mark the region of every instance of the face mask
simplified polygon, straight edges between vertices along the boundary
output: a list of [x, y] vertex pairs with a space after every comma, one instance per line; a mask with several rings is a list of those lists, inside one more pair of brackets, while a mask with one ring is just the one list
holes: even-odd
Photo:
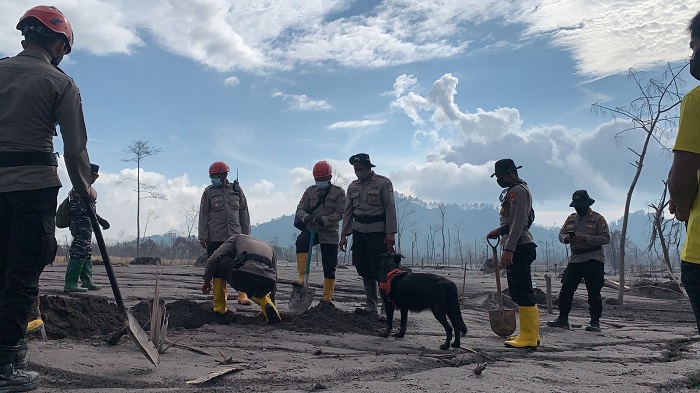
[[370, 171], [360, 171], [356, 170], [355, 173], [358, 179], [360, 180], [364, 180], [368, 178], [370, 174]]
[[502, 187], [502, 188], [506, 188], [510, 187], [511, 183], [507, 181], [502, 179], [497, 179], [497, 181], [498, 185]]
[[586, 216], [588, 214], [589, 208], [575, 208], [575, 209], [579, 216]]
[[220, 186], [222, 184], [222, 180], [219, 178], [212, 178], [211, 181], [212, 185], [216, 187]]
[[690, 60], [689, 68], [691, 76], [693, 76], [695, 79], [700, 80], [700, 53], [699, 53], [694, 56], [694, 58]]
[[316, 186], [319, 188], [324, 189], [330, 186], [330, 181], [316, 181]]

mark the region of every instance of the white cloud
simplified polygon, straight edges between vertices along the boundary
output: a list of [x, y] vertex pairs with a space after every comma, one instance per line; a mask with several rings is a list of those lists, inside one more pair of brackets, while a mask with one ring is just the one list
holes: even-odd
[[233, 77], [228, 77], [224, 79], [224, 85], [234, 87], [239, 85], [240, 83], [240, 81], [238, 77], [232, 76]]
[[418, 82], [416, 78], [412, 75], [407, 75], [404, 74], [397, 77], [393, 85], [394, 91], [393, 93], [395, 97], [399, 97], [404, 94], [405, 91], [412, 89], [416, 86]]
[[375, 126], [385, 124], [387, 120], [358, 120], [354, 121], [342, 121], [334, 123], [326, 127], [328, 129], [348, 129], [363, 128]]
[[332, 107], [326, 100], [311, 100], [307, 95], [288, 94], [277, 91], [272, 93], [272, 97], [281, 99], [289, 103], [288, 109], [300, 111], [324, 111], [332, 109]]

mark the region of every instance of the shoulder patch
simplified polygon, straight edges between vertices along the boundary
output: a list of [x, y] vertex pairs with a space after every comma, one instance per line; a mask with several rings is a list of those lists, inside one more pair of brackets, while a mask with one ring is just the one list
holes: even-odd
[[601, 216], [601, 218], [599, 222], [600, 227], [603, 228], [607, 228], [608, 225], [605, 219]]
[[517, 203], [516, 202], [517, 196], [516, 192], [513, 191], [508, 194], [508, 199], [509, 199], [511, 204]]

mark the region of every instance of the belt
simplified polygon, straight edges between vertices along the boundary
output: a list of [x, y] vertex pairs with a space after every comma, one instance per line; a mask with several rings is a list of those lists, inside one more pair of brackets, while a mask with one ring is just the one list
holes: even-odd
[[594, 246], [594, 247], [575, 249], [571, 249], [572, 254], [576, 255], [585, 254], [591, 252], [602, 250], [602, 246]]
[[377, 222], [381, 222], [385, 221], [386, 217], [386, 215], [385, 214], [370, 216], [361, 216], [353, 214], [353, 216], [354, 220], [360, 223], [364, 224], [368, 224]]
[[0, 167], [36, 166], [49, 166], [58, 167], [58, 162], [56, 157], [56, 153], [49, 152], [29, 151], [16, 151], [8, 152], [0, 152]]
[[255, 261], [263, 263], [272, 269], [272, 262], [269, 258], [259, 254], [255, 253], [250, 253], [245, 251], [240, 254], [235, 258], [234, 263], [234, 268], [237, 270], [241, 268], [246, 261]]

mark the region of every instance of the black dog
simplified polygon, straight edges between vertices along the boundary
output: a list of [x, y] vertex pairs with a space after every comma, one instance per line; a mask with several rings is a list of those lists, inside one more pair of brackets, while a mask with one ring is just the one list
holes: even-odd
[[[447, 337], [440, 349], [445, 350], [449, 348], [453, 333], [453, 325], [455, 338], [452, 347], [456, 348], [460, 347], [460, 336], [464, 336], [467, 332], [467, 327], [463, 320], [460, 309], [457, 287], [455, 283], [443, 277], [428, 273], [414, 273], [399, 267], [402, 255], [386, 253], [381, 255], [382, 259], [379, 278], [381, 295], [385, 305], [386, 319], [386, 328], [379, 337], [388, 337], [392, 329], [394, 306], [401, 311], [400, 329], [393, 335], [398, 338], [404, 337], [406, 328], [408, 311], [421, 311], [430, 309], [435, 317], [444, 327]], [[452, 325], [447, 322], [448, 317]]]

